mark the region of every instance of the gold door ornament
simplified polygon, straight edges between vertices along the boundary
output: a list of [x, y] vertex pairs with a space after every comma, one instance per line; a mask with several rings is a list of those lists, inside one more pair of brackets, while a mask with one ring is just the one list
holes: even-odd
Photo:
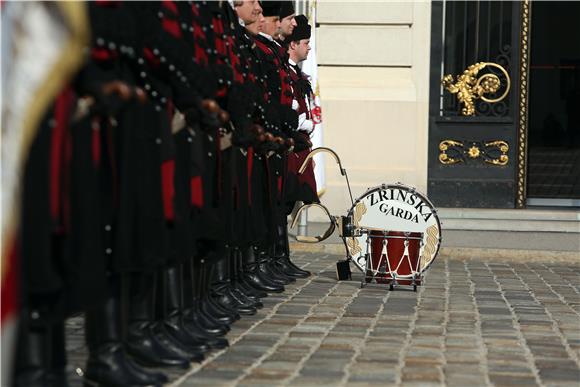
[[508, 154], [509, 146], [507, 142], [499, 140], [486, 142], [482, 141], [478, 142], [469, 142], [466, 144], [462, 142], [453, 140], [442, 140], [439, 145], [440, 154], [439, 155], [439, 160], [442, 164], [447, 165], [455, 164], [465, 162], [469, 159], [480, 159], [486, 163], [498, 166], [504, 166], [508, 164], [509, 158]]
[[[444, 88], [453, 94], [457, 94], [457, 98], [464, 106], [461, 111], [464, 116], [471, 116], [475, 115], [475, 100], [480, 99], [489, 103], [496, 103], [501, 101], [506, 97], [510, 90], [511, 82], [509, 75], [505, 69], [500, 65], [492, 62], [479, 62], [469, 66], [454, 82], [454, 77], [450, 74], [444, 76], [441, 82]], [[495, 74], [491, 73], [487, 73], [477, 77], [480, 71], [489, 66], [493, 67], [501, 71], [506, 79], [505, 91], [498, 98], [490, 98], [485, 96], [485, 94], [494, 94], [498, 92], [502, 86], [500, 78]]]

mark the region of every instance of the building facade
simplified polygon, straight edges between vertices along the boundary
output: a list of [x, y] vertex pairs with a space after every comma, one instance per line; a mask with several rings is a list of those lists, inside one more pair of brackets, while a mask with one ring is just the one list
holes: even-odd
[[[427, 194], [436, 207], [449, 208], [521, 209], [537, 206], [580, 206], [580, 51], [580, 29], [573, 27], [580, 16], [580, 2], [417, 1], [413, 2], [373, 1], [322, 1], [317, 2], [316, 50], [324, 127], [324, 144], [338, 152], [348, 173], [354, 197], [359, 196], [368, 188], [384, 183], [401, 182]], [[345, 181], [334, 162], [327, 157], [325, 164], [326, 179], [322, 201], [335, 214], [344, 213], [350, 203]], [[322, 214], [311, 213], [310, 220], [322, 220]]]

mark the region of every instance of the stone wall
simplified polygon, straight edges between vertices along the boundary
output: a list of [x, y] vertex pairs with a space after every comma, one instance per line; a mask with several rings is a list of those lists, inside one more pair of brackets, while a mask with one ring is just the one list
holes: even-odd
[[[349, 174], [354, 196], [360, 196], [367, 188], [383, 183], [400, 182], [414, 186], [425, 193], [427, 182], [428, 86], [430, 44], [430, 15], [431, 7], [429, 2], [405, 2], [333, 1], [319, 0], [317, 7], [317, 56], [324, 125], [324, 145], [334, 149], [340, 156]], [[339, 173], [333, 160], [326, 156], [326, 189], [321, 201], [335, 214], [343, 214], [349, 206], [348, 193], [344, 179]], [[310, 212], [309, 221], [322, 220], [321, 213]]]

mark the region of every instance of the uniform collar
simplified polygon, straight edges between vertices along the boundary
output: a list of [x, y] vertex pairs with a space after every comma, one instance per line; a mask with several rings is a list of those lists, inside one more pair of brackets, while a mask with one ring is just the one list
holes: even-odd
[[297, 62], [296, 64], [292, 59], [290, 59], [287, 61], [291, 64], [289, 65], [296, 66], [297, 66]]
[[274, 42], [275, 41], [272, 36], [267, 34], [263, 32], [259, 32], [259, 36], [260, 35], [266, 38], [270, 41]]

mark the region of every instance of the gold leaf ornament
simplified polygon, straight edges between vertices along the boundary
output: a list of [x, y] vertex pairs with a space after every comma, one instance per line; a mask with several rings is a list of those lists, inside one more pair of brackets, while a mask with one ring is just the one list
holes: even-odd
[[[457, 99], [464, 105], [461, 111], [462, 115], [467, 116], [471, 116], [475, 115], [475, 100], [480, 99], [489, 103], [495, 103], [499, 102], [505, 98], [510, 91], [511, 81], [508, 72], [501, 65], [491, 62], [479, 62], [469, 66], [463, 73], [454, 80], [454, 77], [449, 73], [442, 78], [441, 85], [448, 91], [453, 94], [457, 94]], [[491, 73], [487, 73], [477, 77], [480, 71], [487, 67], [497, 68], [504, 76], [506, 80], [505, 90], [498, 98], [490, 98], [485, 96], [485, 94], [495, 94], [501, 89], [501, 79], [495, 74]]]
[[367, 213], [367, 209], [365, 204], [364, 202], [360, 202], [356, 204], [353, 215], [353, 222], [356, 227], [360, 227], [360, 220], [362, 219], [363, 215]]

